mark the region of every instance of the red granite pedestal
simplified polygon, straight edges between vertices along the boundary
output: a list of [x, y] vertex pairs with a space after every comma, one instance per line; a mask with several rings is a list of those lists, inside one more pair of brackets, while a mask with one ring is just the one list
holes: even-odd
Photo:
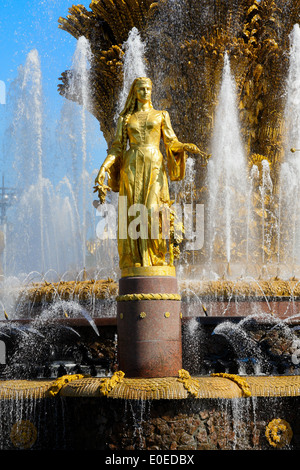
[[119, 291], [117, 311], [118, 355], [119, 369], [124, 372], [126, 377], [152, 378], [178, 376], [178, 372], [182, 367], [181, 313], [181, 306], [176, 277], [170, 276], [136, 276], [120, 278], [119, 283]]

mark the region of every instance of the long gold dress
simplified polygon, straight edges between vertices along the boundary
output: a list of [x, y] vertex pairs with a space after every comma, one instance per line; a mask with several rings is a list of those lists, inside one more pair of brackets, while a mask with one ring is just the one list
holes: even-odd
[[[128, 137], [130, 146], [123, 155], [122, 130], [122, 116], [119, 120], [115, 138], [108, 154], [116, 156], [114, 162], [108, 172], [108, 185], [115, 191], [119, 191], [119, 196], [126, 196], [127, 200], [126, 214], [119, 214], [118, 245], [120, 269], [137, 266], [159, 266], [166, 265], [165, 256], [167, 252], [167, 240], [161, 237], [155, 239], [151, 238], [150, 216], [151, 208], [165, 204], [170, 205], [170, 201], [167, 174], [160, 147], [161, 137], [166, 150], [168, 174], [171, 180], [176, 181], [183, 179], [185, 174], [186, 153], [183, 148], [183, 144], [179, 142], [172, 128], [168, 112], [151, 109], [147, 111], [136, 112], [130, 116], [127, 126]], [[148, 230], [149, 236], [145, 238], [141, 237], [134, 239], [129, 236], [120, 236], [120, 232], [124, 233], [124, 224], [127, 228], [134, 217], [128, 215], [128, 210], [134, 204], [143, 204], [147, 209], [149, 215], [148, 222]]]

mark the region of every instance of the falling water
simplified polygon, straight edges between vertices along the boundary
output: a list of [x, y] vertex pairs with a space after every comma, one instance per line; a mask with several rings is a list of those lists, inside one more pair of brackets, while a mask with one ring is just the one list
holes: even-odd
[[[183, 217], [183, 221], [185, 229], [185, 237], [188, 241], [186, 246], [186, 250], [188, 250], [193, 246], [193, 242], [197, 234], [197, 229], [200, 230], [197, 223], [198, 219], [196, 214], [196, 228], [194, 232], [194, 214], [197, 209], [195, 198], [195, 177], [196, 179], [195, 158], [188, 158], [186, 162], [186, 170], [185, 177], [183, 181], [183, 195], [189, 195], [190, 199], [189, 202], [184, 204]], [[188, 264], [194, 265], [194, 252], [193, 247], [192, 249], [192, 258], [189, 260], [187, 260], [187, 254], [185, 261]]]
[[282, 236], [278, 242], [278, 256], [282, 259], [289, 260], [292, 265], [299, 264], [299, 258], [300, 228], [299, 224], [300, 206], [300, 152], [291, 152], [291, 148], [300, 149], [300, 28], [297, 23], [294, 27], [290, 36], [290, 59], [287, 83], [285, 118], [286, 128], [285, 155], [285, 161], [282, 165], [280, 179], [280, 221], [279, 232]]
[[279, 194], [278, 227], [278, 244], [277, 253], [278, 263], [288, 259], [293, 266], [295, 262], [297, 229], [297, 217], [299, 213], [299, 206], [298, 202], [300, 197], [299, 190], [299, 177], [295, 167], [287, 162], [284, 162], [281, 167], [281, 182]]
[[145, 45], [142, 41], [138, 30], [135, 26], [129, 33], [127, 41], [123, 45], [123, 49], [125, 50], [124, 59], [124, 71], [123, 88], [119, 99], [118, 112], [117, 117], [123, 108], [130, 88], [134, 80], [139, 77], [146, 77], [147, 75], [146, 65], [144, 56], [145, 54]]
[[[291, 47], [290, 48], [290, 55], [289, 72], [287, 80], [287, 95], [286, 110], [285, 114], [286, 118], [286, 126], [287, 130], [286, 135], [286, 142], [287, 156], [293, 157], [289, 151], [291, 147], [298, 149], [300, 149], [300, 137], [299, 133], [300, 125], [300, 91], [299, 93], [300, 85], [300, 27], [297, 23], [293, 29], [290, 38]], [[299, 163], [299, 159], [296, 157], [288, 159], [292, 162]]]
[[262, 256], [262, 263], [264, 266], [265, 260], [265, 252], [268, 248], [270, 241], [268, 237], [268, 233], [266, 225], [266, 197], [270, 196], [272, 193], [273, 186], [271, 177], [270, 172], [270, 166], [268, 160], [262, 160], [262, 177], [261, 184], [259, 189], [261, 197], [262, 226], [262, 232], [261, 236], [262, 244], [261, 248]]
[[[79, 85], [77, 89], [81, 96], [81, 112], [80, 110], [82, 129], [81, 135], [82, 139], [82, 171], [81, 175], [82, 179], [82, 262], [82, 266], [86, 267], [86, 243], [87, 239], [86, 234], [86, 196], [87, 176], [86, 172], [87, 156], [87, 119], [86, 114], [90, 104], [89, 68], [92, 57], [89, 41], [83, 36], [78, 39], [73, 61], [73, 69], [74, 73], [72, 75], [76, 80]], [[71, 80], [69, 84], [70, 88], [74, 85]]]
[[78, 257], [78, 242], [79, 236], [78, 225], [73, 213], [73, 207], [68, 196], [63, 197], [56, 192], [49, 180], [43, 178], [42, 185], [42, 193], [44, 205], [45, 217], [43, 230], [44, 250], [44, 271], [40, 256], [40, 228], [31, 222], [39, 215], [41, 193], [38, 185], [32, 185], [23, 192], [14, 208], [15, 214], [14, 224], [10, 224], [7, 239], [7, 276], [16, 275], [21, 279], [28, 272], [36, 270], [42, 273], [51, 269], [60, 273], [68, 269], [77, 271], [79, 262]]
[[[188, 274], [184, 266], [190, 267], [194, 265], [194, 257], [193, 246], [197, 233], [196, 233], [199, 223], [196, 226], [194, 231], [194, 216], [196, 212], [196, 218], [197, 218], [199, 206], [196, 205], [195, 194], [195, 180], [196, 176], [195, 159], [190, 157], [186, 161], [186, 168], [185, 177], [182, 181], [170, 182], [170, 192], [174, 198], [173, 208], [176, 214], [177, 220], [183, 223], [185, 230], [185, 238], [187, 242], [184, 249], [181, 254], [181, 260], [180, 265], [177, 266], [178, 279], [185, 278]], [[192, 249], [192, 253], [191, 258], [188, 252], [189, 249]]]
[[[42, 87], [42, 74], [38, 53], [34, 50], [29, 53], [25, 65], [20, 67], [18, 75], [10, 89], [8, 102], [11, 115], [6, 134], [7, 143], [6, 150], [6, 158], [13, 162], [13, 176], [18, 191], [16, 203], [6, 212], [8, 218], [5, 253], [5, 275], [22, 277], [32, 271], [37, 271], [41, 274], [52, 270], [62, 274], [68, 270], [76, 273], [85, 266], [87, 228], [91, 222], [87, 217], [87, 206], [92, 207], [91, 181], [87, 181], [87, 142], [92, 137], [86, 133], [92, 133], [86, 116], [88, 105], [87, 81], [88, 77], [86, 62], [89, 55], [86, 41], [78, 41], [73, 65], [77, 78], [80, 77], [80, 92], [84, 105], [63, 116], [66, 121], [79, 117], [80, 125], [71, 133], [64, 135], [64, 145], [59, 153], [59, 158], [64, 161], [64, 168], [55, 165], [54, 178], [56, 170], [60, 179], [56, 186], [46, 176], [53, 173], [53, 156], [49, 148], [56, 148], [56, 145], [50, 145], [51, 135], [47, 134], [48, 149], [45, 144], [45, 114]], [[68, 176], [64, 173], [70, 157], [70, 148], [76, 148], [77, 165], [80, 169], [80, 178], [74, 179], [74, 171], [68, 171]], [[87, 201], [87, 191], [91, 200]]]
[[13, 85], [13, 93], [16, 93], [15, 105], [12, 122], [10, 128], [13, 144], [11, 151], [15, 153], [14, 168], [16, 172], [17, 186], [20, 198], [22, 198], [24, 194], [22, 190], [29, 187], [35, 182], [36, 189], [39, 196], [37, 200], [37, 209], [35, 223], [37, 223], [39, 228], [39, 254], [42, 271], [45, 269], [44, 248], [44, 212], [43, 187], [43, 126], [44, 122], [43, 109], [43, 101], [42, 78], [40, 60], [38, 52], [34, 49], [28, 55], [24, 67], [20, 67], [18, 76]]
[[32, 50], [28, 55], [24, 66], [19, 66], [18, 75], [9, 91], [9, 100], [13, 94], [14, 103], [11, 107], [9, 102], [9, 107], [13, 108], [13, 116], [10, 128], [12, 135], [13, 150], [16, 156], [14, 166], [18, 182], [24, 186], [28, 187], [32, 182], [42, 178], [43, 174], [43, 163], [42, 159], [43, 145], [43, 124], [44, 120], [43, 109], [43, 100], [42, 79], [40, 59], [37, 50]]
[[24, 71], [24, 75], [23, 88], [30, 82], [32, 87], [31, 92], [33, 100], [33, 108], [34, 112], [31, 117], [33, 121], [33, 125], [36, 131], [36, 148], [37, 154], [36, 158], [37, 162], [37, 177], [39, 190], [41, 195], [39, 199], [40, 229], [41, 249], [42, 265], [42, 269], [45, 270], [44, 247], [44, 214], [43, 191], [42, 189], [43, 185], [43, 164], [42, 160], [43, 154], [42, 142], [43, 138], [43, 132], [42, 127], [43, 127], [42, 104], [42, 76], [39, 56], [37, 51], [33, 50], [28, 54], [27, 61]]
[[[38, 257], [41, 271], [45, 270], [44, 209], [43, 184], [43, 127], [44, 121], [43, 106], [42, 76], [39, 56], [37, 50], [32, 50], [28, 55], [24, 66], [19, 68], [18, 76], [12, 85], [10, 94], [13, 104], [9, 103], [12, 109], [12, 121], [8, 129], [12, 145], [9, 145], [9, 157], [14, 156], [14, 169], [16, 173], [16, 184], [18, 191], [19, 206], [26, 197], [25, 189], [35, 193], [35, 206], [34, 221], [36, 236], [34, 241], [35, 247], [34, 257]], [[18, 236], [24, 229], [24, 223], [29, 224], [22, 210], [16, 212], [15, 218], [18, 222], [15, 237], [17, 241], [13, 255], [19, 256], [18, 248], [20, 241]], [[10, 245], [9, 235], [7, 234], [6, 245]], [[7, 252], [12, 256], [7, 247], [5, 259], [9, 259]], [[25, 237], [24, 241], [25, 245], [29, 242]]]
[[260, 362], [262, 360], [261, 356], [261, 352], [255, 341], [252, 340], [244, 329], [243, 330], [242, 324], [234, 324], [229, 321], [225, 321], [217, 325], [212, 334], [223, 335], [233, 347], [239, 361], [246, 359], [253, 359]]
[[255, 245], [253, 244], [254, 240], [251, 232], [251, 228], [253, 224], [253, 198], [255, 183], [259, 178], [259, 170], [257, 165], [253, 165], [250, 171], [249, 180], [249, 188], [247, 202], [247, 234], [246, 241], [247, 239], [246, 248], [246, 260], [248, 265], [249, 260], [249, 256], [251, 252]]
[[212, 141], [212, 156], [208, 165], [208, 180], [209, 196], [208, 205], [210, 262], [215, 261], [217, 256], [229, 263], [232, 258], [233, 249], [242, 240], [246, 240], [245, 224], [241, 217], [246, 212], [247, 179], [244, 150], [241, 138], [236, 99], [235, 83], [231, 74], [229, 58], [226, 53], [224, 60], [224, 64], [222, 80], [216, 112], [214, 129]]

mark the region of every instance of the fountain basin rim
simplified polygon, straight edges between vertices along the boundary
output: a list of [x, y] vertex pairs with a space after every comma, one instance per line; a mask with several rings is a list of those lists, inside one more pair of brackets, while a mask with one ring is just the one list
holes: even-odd
[[[209, 376], [191, 377], [185, 382], [180, 380], [176, 377], [154, 378], [125, 378], [107, 389], [107, 393], [102, 391], [109, 378], [66, 376], [69, 378], [62, 377], [55, 380], [0, 380], [0, 400], [41, 398], [54, 398], [58, 396], [73, 398], [121, 399], [138, 400], [194, 400], [247, 398], [243, 390], [234, 379], [221, 376]], [[282, 397], [300, 397], [300, 375], [282, 376], [276, 376], [235, 376], [245, 381], [250, 391], [249, 397], [273, 398]]]
[[[42, 325], [53, 324], [60, 324], [74, 326], [89, 326], [88, 320], [81, 318], [51, 318], [47, 319], [43, 319], [41, 322]], [[37, 318], [31, 317], [33, 318], [24, 318], [4, 320], [0, 320], [0, 325], [9, 325], [9, 323], [25, 325], [28, 324], [33, 323], [37, 320], [39, 320], [38, 316]], [[117, 321], [116, 317], [106, 317], [104, 318], [93, 318], [94, 323], [98, 326], [117, 326]]]
[[[236, 323], [248, 317], [246, 316], [225, 316], [210, 315], [204, 316], [183, 316], [182, 321], [183, 324], [187, 323], [190, 321], [195, 320], [199, 323], [205, 325], [215, 325], [221, 322], [227, 321]], [[87, 320], [83, 318], [56, 318], [54, 319], [46, 319], [42, 321], [42, 324], [61, 324], [80, 327], [85, 326], [90, 326]], [[100, 327], [117, 327], [117, 317], [93, 317], [93, 320], [96, 325]], [[24, 325], [34, 323], [36, 319], [34, 318], [21, 318], [19, 319], [0, 320], [0, 325], [8, 325], [11, 323]], [[280, 317], [269, 314], [270, 319], [280, 320], [284, 319], [286, 324], [296, 325], [300, 323], [300, 317], [297, 318], [280, 316]], [[264, 320], [260, 320], [259, 324], [264, 324]]]

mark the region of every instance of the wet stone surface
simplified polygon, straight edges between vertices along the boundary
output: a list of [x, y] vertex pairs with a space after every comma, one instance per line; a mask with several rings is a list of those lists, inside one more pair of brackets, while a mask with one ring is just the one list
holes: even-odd
[[97, 400], [97, 408], [94, 399], [67, 399], [65, 403], [66, 417], [66, 429], [74, 448], [91, 449], [130, 450], [246, 450], [274, 449], [267, 440], [265, 434], [266, 427], [271, 420], [280, 417], [288, 421], [293, 431], [293, 436], [288, 449], [299, 449], [300, 443], [300, 426], [294, 410], [299, 404], [299, 398], [294, 398], [255, 399], [211, 400], [179, 400], [151, 401]]

